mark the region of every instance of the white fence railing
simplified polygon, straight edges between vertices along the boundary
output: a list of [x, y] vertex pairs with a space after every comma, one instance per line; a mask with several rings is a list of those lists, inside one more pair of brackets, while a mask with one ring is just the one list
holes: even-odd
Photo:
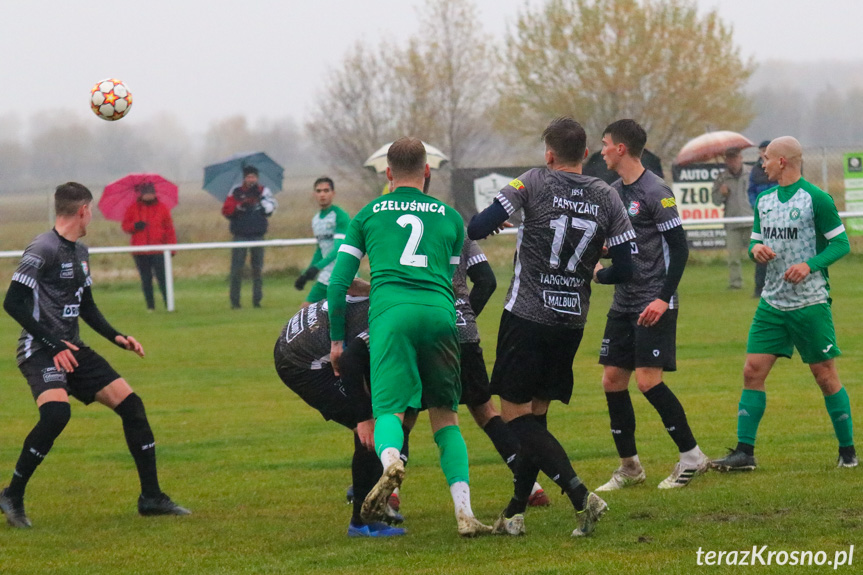
[[[286, 247], [316, 245], [316, 238], [302, 238], [300, 239], [280, 239], [240, 242], [230, 241], [222, 242], [133, 246], [89, 247], [89, 253], [94, 254], [129, 253], [160, 251], [164, 253], [166, 288], [167, 311], [175, 311], [173, 270], [171, 252], [213, 249], [223, 249], [257, 247]], [[684, 220], [682, 224], [686, 227], [708, 225], [716, 225], [728, 223], [753, 223], [753, 217], [737, 217], [691, 220]], [[23, 255], [23, 251], [17, 250], [10, 251], [0, 251], [0, 258], [19, 258]], [[848, 218], [863, 217], [863, 212], [840, 212], [840, 217], [844, 219]], [[500, 233], [508, 235], [517, 233], [517, 228], [506, 229]]]

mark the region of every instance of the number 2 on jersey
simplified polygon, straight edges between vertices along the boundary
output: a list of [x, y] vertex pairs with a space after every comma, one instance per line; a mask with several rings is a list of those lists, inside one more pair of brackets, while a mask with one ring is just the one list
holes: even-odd
[[411, 225], [411, 232], [403, 252], [400, 258], [399, 263], [403, 265], [415, 267], [428, 267], [428, 258], [424, 255], [417, 255], [416, 252], [422, 237], [424, 228], [422, 220], [416, 215], [406, 214], [399, 217], [395, 222], [404, 228]]
[[578, 229], [584, 231], [579, 241], [572, 256], [569, 260], [565, 269], [568, 273], [574, 271], [589, 243], [595, 234], [597, 226], [597, 222], [576, 218], [572, 218], [568, 225], [569, 218], [565, 214], [549, 222], [549, 226], [554, 230], [554, 237], [552, 243], [552, 251], [549, 264], [552, 269], [557, 269], [560, 264], [560, 255], [566, 234], [569, 229]]

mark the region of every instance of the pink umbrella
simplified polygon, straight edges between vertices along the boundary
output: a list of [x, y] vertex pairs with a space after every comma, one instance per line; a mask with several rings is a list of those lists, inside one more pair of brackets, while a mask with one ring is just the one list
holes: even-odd
[[706, 133], [692, 139], [683, 146], [677, 156], [674, 163], [681, 166], [697, 162], [707, 161], [723, 155], [730, 148], [744, 149], [755, 145], [751, 140], [738, 133], [730, 131], [716, 131]]
[[176, 206], [178, 202], [178, 187], [158, 174], [145, 174], [131, 174], [107, 185], [98, 203], [98, 207], [106, 219], [121, 222], [128, 207], [136, 201], [138, 196], [137, 187], [146, 183], [152, 184], [155, 190], [157, 199], [162, 203], [166, 205], [169, 210]]

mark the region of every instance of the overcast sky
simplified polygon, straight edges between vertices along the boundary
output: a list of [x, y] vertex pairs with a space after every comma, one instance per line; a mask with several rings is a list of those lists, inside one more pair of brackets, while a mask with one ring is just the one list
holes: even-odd
[[[324, 85], [327, 70], [337, 66], [357, 40], [375, 45], [385, 37], [399, 44], [416, 31], [417, 11], [423, 0], [149, 0], [1, 0], [0, 11], [0, 118], [17, 113], [24, 118], [43, 110], [62, 109], [77, 117], [99, 122], [88, 109], [89, 90], [100, 78], [115, 77], [125, 80], [135, 96], [133, 108], [123, 122], [143, 122], [164, 111], [172, 111], [192, 130], [202, 130], [215, 120], [242, 113], [252, 118], [289, 116], [301, 121]], [[702, 12], [716, 7], [725, 21], [734, 25], [735, 39], [744, 54], [757, 60], [778, 59], [812, 61], [824, 59], [853, 60], [863, 58], [863, 0], [696, 0]], [[502, 36], [525, 4], [536, 5], [542, 0], [475, 0], [487, 32]]]

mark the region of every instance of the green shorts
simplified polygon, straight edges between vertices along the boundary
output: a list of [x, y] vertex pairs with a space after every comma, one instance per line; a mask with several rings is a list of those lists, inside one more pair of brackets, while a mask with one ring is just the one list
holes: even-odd
[[408, 408], [445, 407], [457, 411], [461, 394], [460, 371], [460, 349], [455, 321], [456, 316], [454, 307], [449, 309], [433, 306], [409, 304], [399, 304], [380, 313], [369, 321], [372, 408], [375, 418], [387, 414], [404, 413]]
[[317, 281], [313, 286], [306, 297], [306, 301], [310, 303], [314, 303], [327, 298], [327, 293], [328, 285]]
[[795, 347], [800, 354], [802, 361], [807, 364], [819, 363], [841, 355], [836, 339], [830, 303], [823, 303], [788, 311], [784, 311], [774, 308], [762, 299], [759, 304], [753, 319], [749, 333], [747, 347], [747, 354], [768, 354], [790, 358]]

